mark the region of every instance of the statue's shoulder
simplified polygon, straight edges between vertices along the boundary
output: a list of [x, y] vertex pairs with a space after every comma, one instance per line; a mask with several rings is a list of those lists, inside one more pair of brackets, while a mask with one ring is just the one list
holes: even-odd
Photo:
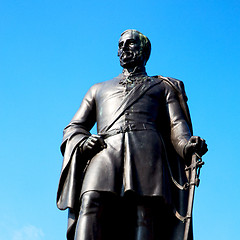
[[90, 87], [89, 91], [88, 89], [88, 94], [92, 95], [93, 96], [98, 96], [96, 95], [101, 94], [107, 91], [108, 90], [115, 89], [119, 84], [119, 82], [121, 78], [121, 73], [120, 75], [112, 79], [96, 83]]
[[190, 129], [190, 130], [193, 135], [192, 122], [191, 124], [191, 119], [188, 106], [187, 103], [188, 99], [185, 90], [184, 85], [182, 81], [171, 77], [164, 77], [160, 75], [156, 76], [154, 77], [156, 77], [160, 80], [161, 79], [163, 83], [167, 84], [177, 93], [179, 100], [180, 105], [184, 113]]
[[111, 90], [111, 89], [115, 89], [118, 85], [119, 87], [119, 82], [120, 82], [122, 78], [122, 74], [120, 74], [120, 75], [109, 80], [104, 81], [97, 84], [96, 85], [96, 89], [97, 87], [99, 91], [100, 90], [106, 91], [106, 89]]
[[186, 101], [187, 99], [187, 98], [185, 90], [184, 83], [180, 80], [175, 78], [169, 77], [165, 77], [161, 75], [156, 75], [158, 76], [153, 76], [153, 77], [163, 81], [164, 83], [168, 85], [175, 91], [179, 94], [183, 95], [183, 97], [184, 97]]

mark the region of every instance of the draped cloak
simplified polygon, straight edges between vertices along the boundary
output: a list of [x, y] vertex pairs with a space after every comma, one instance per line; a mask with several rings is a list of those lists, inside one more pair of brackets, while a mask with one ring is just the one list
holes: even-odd
[[[85, 192], [91, 190], [113, 192], [121, 196], [127, 191], [133, 191], [142, 196], [160, 196], [175, 211], [185, 217], [187, 209], [188, 190], [179, 190], [173, 182], [182, 186], [189, 180], [184, 169], [186, 164], [183, 153], [186, 144], [192, 134], [192, 127], [183, 83], [176, 79], [159, 76], [152, 77], [138, 84], [118, 84], [125, 78], [122, 73], [119, 76], [111, 80], [93, 85], [85, 96], [79, 109], [68, 126], [64, 130], [63, 141], [61, 147], [61, 151], [64, 157], [57, 194], [57, 207], [62, 210], [69, 208], [68, 239], [73, 239], [75, 226], [78, 216], [81, 195]], [[96, 122], [99, 135], [106, 136], [105, 141], [108, 147], [92, 156], [84, 157], [79, 148], [86, 138], [90, 136], [90, 131]], [[178, 240], [182, 239], [185, 224], [178, 220], [172, 240]], [[192, 231], [190, 231], [189, 240], [192, 240]]]

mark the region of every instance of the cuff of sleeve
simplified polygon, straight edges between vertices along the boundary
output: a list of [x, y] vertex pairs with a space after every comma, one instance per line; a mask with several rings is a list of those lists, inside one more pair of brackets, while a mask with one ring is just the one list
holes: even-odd
[[188, 142], [186, 139], [182, 139], [179, 143], [179, 150], [180, 148], [179, 154], [184, 160], [185, 158], [185, 149]]
[[79, 141], [78, 147], [80, 151], [81, 155], [83, 152], [83, 145], [86, 141], [88, 137], [83, 138], [80, 142]]

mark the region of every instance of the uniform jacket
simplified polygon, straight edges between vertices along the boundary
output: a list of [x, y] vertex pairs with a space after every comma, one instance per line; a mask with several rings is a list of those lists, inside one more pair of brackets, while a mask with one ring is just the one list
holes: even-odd
[[[181, 81], [159, 76], [150, 78], [143, 74], [133, 82], [126, 82], [124, 73], [119, 76], [109, 81], [96, 84], [92, 86], [85, 96], [79, 109], [68, 126], [65, 128], [61, 150], [64, 157], [58, 191], [57, 204], [60, 209], [78, 209], [81, 194], [89, 190], [108, 191], [121, 195], [130, 190], [144, 196], [159, 196], [164, 198], [166, 202], [183, 215], [186, 215], [187, 192], [177, 190], [172, 182], [172, 178], [182, 185], [188, 181], [184, 170], [185, 166], [183, 150], [192, 133], [192, 128], [186, 101], [186, 97], [183, 85]], [[107, 147], [88, 159], [82, 155], [78, 146], [90, 135], [90, 131], [96, 122], [98, 134], [104, 137]], [[131, 94], [140, 94], [142, 88], [156, 82], [156, 84], [145, 92], [122, 113], [120, 111], [125, 100], [131, 97]], [[119, 114], [118, 118], [112, 123], [113, 117]], [[138, 91], [133, 93], [138, 85]]]

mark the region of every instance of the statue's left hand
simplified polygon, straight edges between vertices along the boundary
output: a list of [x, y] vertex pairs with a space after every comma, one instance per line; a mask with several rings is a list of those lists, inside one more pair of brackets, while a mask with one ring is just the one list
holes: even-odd
[[185, 145], [184, 152], [185, 159], [190, 160], [193, 153], [196, 153], [200, 155], [201, 156], [205, 154], [208, 150], [207, 145], [204, 139], [203, 139], [198, 136], [192, 136], [189, 140], [187, 144]]
[[103, 138], [97, 135], [96, 135], [92, 134], [94, 135], [89, 136], [80, 147], [80, 148], [82, 152], [83, 153], [89, 156], [94, 155], [102, 150], [107, 147], [107, 146]]

